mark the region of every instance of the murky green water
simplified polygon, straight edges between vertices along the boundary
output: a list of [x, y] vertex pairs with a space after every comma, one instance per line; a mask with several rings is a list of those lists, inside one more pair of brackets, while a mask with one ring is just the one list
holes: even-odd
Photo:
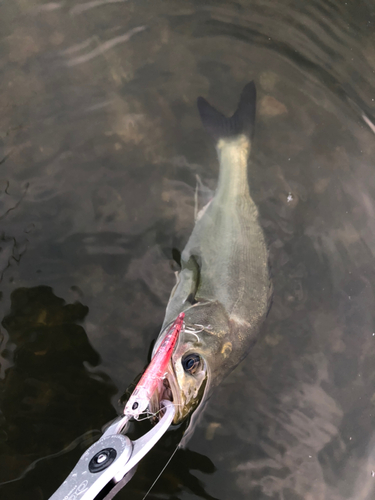
[[[43, 2], [35, 0], [1, 1], [0, 84], [0, 225], [1, 245], [0, 499], [47, 500], [71, 470], [81, 453], [100, 435], [101, 426], [116, 415], [120, 395], [146, 364], [151, 342], [156, 337], [174, 280], [172, 248], [182, 249], [193, 226], [195, 174], [213, 188], [217, 174], [215, 152], [199, 121], [195, 100], [201, 94], [227, 114], [234, 110], [242, 86], [254, 78], [258, 91], [257, 129], [252, 154], [251, 187], [269, 243], [275, 291], [274, 303], [262, 336], [252, 353], [215, 392], [187, 448], [178, 452], [148, 497], [175, 499], [371, 500], [375, 493], [375, 345], [374, 302], [375, 194], [374, 159], [375, 3], [369, 0], [241, 0], [226, 1], [180, 0], [126, 1], [116, 0]], [[118, 497], [141, 499], [174, 449], [177, 441], [170, 432]]]

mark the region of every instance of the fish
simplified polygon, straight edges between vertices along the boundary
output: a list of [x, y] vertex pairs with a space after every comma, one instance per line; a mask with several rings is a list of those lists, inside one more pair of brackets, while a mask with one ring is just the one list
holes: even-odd
[[250, 193], [248, 178], [248, 168], [254, 130], [256, 107], [256, 88], [254, 82], [250, 82], [243, 88], [237, 109], [232, 117], [228, 118], [211, 106], [205, 98], [199, 97], [197, 103], [203, 126], [215, 141], [220, 168], [216, 192], [209, 202], [197, 215], [194, 228], [181, 255], [181, 268], [170, 296], [161, 330], [154, 347], [154, 354], [171, 326], [181, 312], [185, 313], [184, 324], [166, 370], [164, 381], [151, 399], [150, 407], [151, 413], [158, 413], [161, 399], [170, 399], [177, 406], [173, 423], [178, 424], [189, 418], [190, 426], [217, 386], [246, 356], [254, 345], [270, 307], [272, 295], [272, 285], [270, 277], [268, 252], [264, 234], [259, 221], [259, 213]]

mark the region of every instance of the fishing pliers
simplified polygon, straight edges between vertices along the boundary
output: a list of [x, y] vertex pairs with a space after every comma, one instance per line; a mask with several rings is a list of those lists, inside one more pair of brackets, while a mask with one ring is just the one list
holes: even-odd
[[134, 441], [125, 434], [130, 416], [126, 415], [118, 418], [109, 426], [100, 439], [89, 448], [82, 456], [68, 477], [50, 498], [50, 500], [110, 500], [128, 483], [133, 476], [139, 462], [153, 447], [168, 429], [172, 422], [175, 414], [175, 406], [170, 401], [162, 400], [161, 405], [164, 410], [164, 414], [157, 424], [147, 433]]

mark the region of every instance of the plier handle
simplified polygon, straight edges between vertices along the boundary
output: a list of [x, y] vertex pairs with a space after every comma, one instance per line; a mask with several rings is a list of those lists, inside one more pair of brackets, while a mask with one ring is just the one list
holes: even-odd
[[130, 418], [129, 415], [119, 417], [109, 426], [100, 439], [89, 448], [82, 456], [68, 477], [50, 498], [50, 500], [94, 500], [100, 495], [101, 500], [111, 500], [119, 490], [129, 482], [135, 472], [139, 462], [153, 447], [168, 429], [172, 422], [175, 414], [175, 406], [170, 401], [164, 400], [160, 403], [164, 410], [164, 415], [152, 429], [134, 442], [127, 436], [122, 434]]

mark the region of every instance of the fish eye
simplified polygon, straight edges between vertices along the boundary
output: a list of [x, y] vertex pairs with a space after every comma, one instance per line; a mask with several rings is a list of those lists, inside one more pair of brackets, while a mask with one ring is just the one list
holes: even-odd
[[181, 361], [184, 371], [188, 372], [189, 374], [193, 374], [197, 371], [201, 364], [201, 358], [198, 354], [194, 353], [185, 356]]

